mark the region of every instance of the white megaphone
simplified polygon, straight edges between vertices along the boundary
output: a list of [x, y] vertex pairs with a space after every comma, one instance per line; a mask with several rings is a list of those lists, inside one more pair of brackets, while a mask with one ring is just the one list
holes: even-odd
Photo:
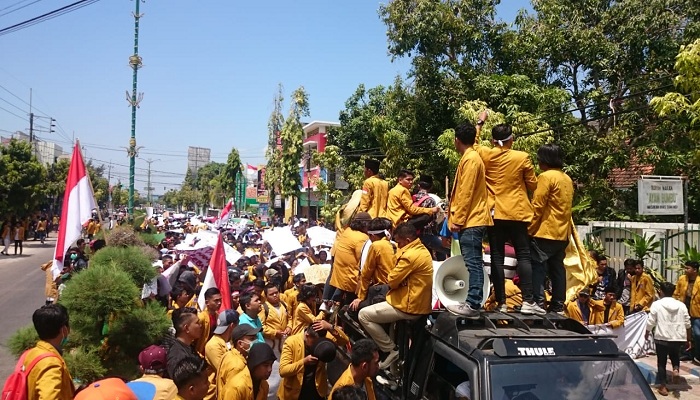
[[[436, 268], [434, 268], [434, 279], [433, 283], [438, 299], [442, 305], [455, 305], [464, 302], [467, 298], [469, 287], [469, 273], [467, 268], [461, 255], [457, 255], [446, 260]], [[484, 277], [483, 294], [481, 306], [483, 306], [490, 293], [490, 283], [488, 273], [484, 270]]]

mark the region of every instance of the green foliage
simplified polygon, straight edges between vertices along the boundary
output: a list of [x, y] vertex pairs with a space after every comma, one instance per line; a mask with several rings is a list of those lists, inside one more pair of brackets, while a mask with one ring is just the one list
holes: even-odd
[[635, 234], [632, 239], [625, 240], [624, 244], [628, 250], [629, 256], [637, 260], [646, 260], [655, 254], [660, 254], [661, 242], [656, 239], [656, 235], [651, 235], [650, 237]]
[[39, 340], [39, 338], [33, 325], [28, 325], [17, 330], [7, 341], [7, 348], [14, 357], [18, 358], [24, 351], [34, 347]]
[[[126, 226], [116, 226], [104, 236], [105, 238], [107, 246], [114, 247], [143, 246], [145, 243], [133, 228], [125, 225]], [[143, 223], [143, 216], [135, 218], [135, 224], [137, 219], [140, 219]]]
[[97, 266], [114, 267], [122, 270], [128, 274], [136, 285], [141, 286], [152, 281], [158, 275], [152, 265], [152, 259], [143, 252], [142, 247], [128, 246], [130, 247], [112, 247], [111, 246], [103, 249], [98, 252], [91, 258], [90, 267]]
[[342, 167], [344, 163], [343, 157], [340, 155], [338, 147], [333, 145], [327, 145], [324, 152], [320, 153], [314, 153], [312, 162], [328, 172], [328, 177], [327, 182], [319, 179], [316, 183], [320, 197], [324, 199], [324, 204], [319, 213], [328, 221], [333, 220], [342, 203], [343, 197], [343, 192], [336, 187], [336, 176], [342, 171]]
[[108, 369], [104, 367], [101, 361], [101, 357], [96, 349], [86, 350], [82, 347], [78, 347], [64, 353], [63, 356], [69, 371], [72, 377], [82, 383], [90, 383], [103, 378], [107, 375]]
[[240, 156], [238, 151], [236, 148], [232, 148], [228, 156], [226, 164], [222, 167], [219, 179], [222, 192], [228, 195], [233, 195], [237, 189], [237, 178], [242, 174], [241, 170], [242, 166]]
[[280, 168], [280, 191], [283, 196], [295, 196], [299, 193], [301, 182], [301, 177], [299, 173], [299, 166], [302, 158], [303, 146], [302, 148], [303, 132], [303, 127], [300, 119], [309, 115], [308, 95], [302, 86], [292, 93], [292, 99], [288, 116], [284, 122], [280, 135], [282, 150], [279, 158]]
[[0, 185], [0, 212], [22, 217], [35, 210], [40, 203], [45, 200], [46, 169], [37, 161], [30, 143], [12, 139], [6, 146], [0, 146]]
[[685, 246], [683, 250], [681, 250], [678, 248], [674, 248], [677, 253], [679, 261], [683, 264], [687, 262], [700, 262], [700, 252], [696, 246], [692, 246], [687, 242], [685, 242]]
[[589, 235], [583, 241], [584, 246], [587, 251], [595, 251], [598, 255], [602, 256], [606, 256], [606, 250], [599, 236]]
[[283, 96], [283, 87], [281, 83], [278, 86], [278, 92], [275, 96], [273, 110], [268, 121], [268, 142], [266, 148], [265, 154], [267, 161], [265, 172], [264, 184], [269, 194], [269, 198], [274, 202], [275, 195], [279, 193], [281, 177], [281, 166], [280, 162], [281, 152], [280, 146], [278, 146], [278, 141], [285, 121], [282, 113], [284, 97]]
[[141, 232], [143, 233], [139, 233], [139, 236], [142, 241], [148, 246], [154, 246], [154, 247], [159, 245], [160, 241], [157, 239], [155, 234], [151, 234], [145, 233]]
[[129, 313], [116, 318], [110, 325], [110, 331], [108, 337], [109, 344], [113, 348], [124, 354], [125, 357], [136, 360], [141, 350], [151, 344], [160, 342], [167, 332], [171, 324], [165, 309], [155, 302], [151, 302], [144, 307], [135, 308]]

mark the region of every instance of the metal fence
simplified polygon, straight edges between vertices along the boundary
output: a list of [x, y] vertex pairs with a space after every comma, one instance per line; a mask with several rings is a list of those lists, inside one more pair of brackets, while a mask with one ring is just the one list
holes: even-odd
[[590, 228], [585, 237], [590, 241], [595, 237], [600, 241], [608, 258], [608, 265], [618, 271], [623, 269], [624, 259], [633, 258], [631, 251], [625, 244], [626, 241], [631, 240], [637, 235], [650, 238], [652, 234], [656, 235], [655, 240], [659, 241], [660, 247], [658, 253], [645, 260], [645, 265], [658, 271], [670, 282], [676, 282], [679, 276], [683, 272], [678, 254], [686, 251], [686, 244], [691, 247], [700, 248], [700, 230], [696, 229], [665, 229], [653, 228], [653, 233], [647, 232], [649, 229], [629, 227], [623, 222], [618, 223], [610, 222], [606, 226]]

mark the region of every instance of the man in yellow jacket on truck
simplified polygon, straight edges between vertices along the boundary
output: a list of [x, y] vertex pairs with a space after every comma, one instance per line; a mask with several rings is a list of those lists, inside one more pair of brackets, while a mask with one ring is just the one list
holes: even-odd
[[395, 228], [394, 235], [399, 248], [396, 256], [397, 260], [396, 265], [390, 272], [387, 283], [390, 288], [386, 296], [386, 301], [363, 308], [359, 313], [359, 321], [378, 346], [380, 350], [388, 354], [380, 366], [384, 370], [398, 359], [399, 353], [398, 348], [387, 334], [382, 324], [387, 324], [402, 320], [408, 320], [412, 321], [431, 313], [432, 305], [433, 264], [431, 254], [418, 238], [415, 227], [409, 223], [404, 223]]
[[390, 219], [394, 227], [404, 222], [410, 222], [414, 225], [416, 229], [420, 229], [430, 222], [431, 216], [439, 211], [439, 207], [428, 208], [415, 206], [409, 190], [413, 187], [414, 173], [407, 170], [401, 170], [398, 174], [398, 182], [396, 186], [389, 191], [386, 217]]
[[366, 212], [370, 214], [371, 218], [386, 217], [388, 194], [388, 183], [378, 175], [379, 172], [380, 162], [372, 159], [366, 159], [365, 164], [364, 175], [366, 179], [363, 184], [361, 201], [357, 212]]

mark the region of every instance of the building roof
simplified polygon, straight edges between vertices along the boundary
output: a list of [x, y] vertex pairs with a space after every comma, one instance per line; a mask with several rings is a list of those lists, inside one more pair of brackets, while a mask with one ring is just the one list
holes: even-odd
[[317, 121], [315, 120], [304, 125], [303, 128], [304, 132], [307, 132], [319, 127], [324, 126], [328, 126], [337, 127], [341, 126], [339, 122], [321, 121]]
[[632, 158], [628, 167], [626, 168], [614, 168], [609, 174], [608, 179], [614, 189], [627, 189], [633, 187], [638, 181], [642, 175], [648, 175], [653, 173], [654, 169], [653, 165], [648, 165], [642, 164]]

